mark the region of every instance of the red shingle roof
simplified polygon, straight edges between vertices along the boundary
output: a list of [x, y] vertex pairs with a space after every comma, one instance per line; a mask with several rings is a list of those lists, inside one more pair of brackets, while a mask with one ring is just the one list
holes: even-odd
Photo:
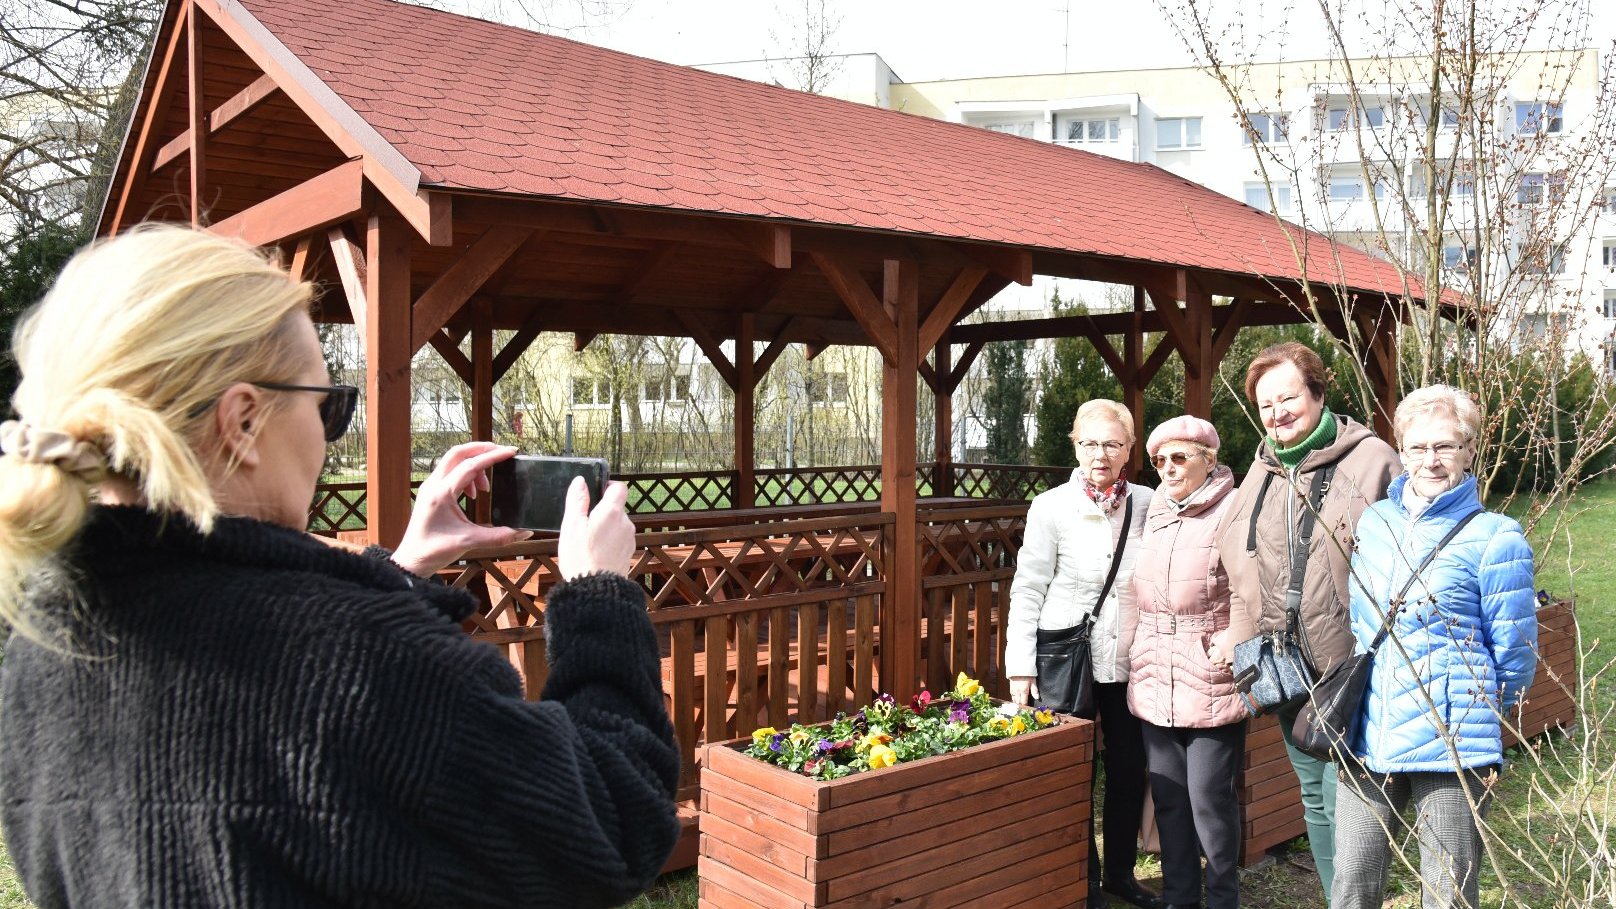
[[[1059, 146], [694, 70], [485, 21], [384, 0], [242, 0], [242, 5], [421, 173], [422, 185], [810, 222], [1150, 261], [1191, 268], [1299, 279], [1296, 254], [1273, 217], [1151, 165], [1125, 162]], [[1350, 288], [1402, 292], [1391, 265], [1297, 228], [1286, 228], [1307, 246], [1312, 281], [1333, 281], [1338, 259]]]

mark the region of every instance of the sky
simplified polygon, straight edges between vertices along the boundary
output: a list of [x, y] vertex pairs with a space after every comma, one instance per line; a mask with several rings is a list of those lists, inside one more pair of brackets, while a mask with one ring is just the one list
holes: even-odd
[[[1156, 0], [853, 0], [824, 0], [828, 16], [840, 19], [832, 50], [843, 53], [878, 52], [903, 81], [1049, 72], [1192, 66], [1193, 61]], [[794, 45], [788, 13], [802, 9], [802, 0], [630, 0], [583, 27], [561, 32], [578, 40], [679, 64], [694, 65], [787, 56]], [[1329, 46], [1315, 0], [1197, 0], [1220, 30], [1258, 59], [1306, 59], [1327, 56]], [[1592, 0], [1596, 44], [1607, 49], [1616, 38], [1616, 0]], [[601, 0], [551, 0], [550, 11], [560, 24], [580, 5], [598, 5]], [[1325, 0], [1335, 6], [1344, 3], [1380, 16], [1386, 0]], [[1165, 0], [1181, 16], [1185, 0]], [[1510, 0], [1497, 0], [1495, 6], [1514, 5]]]

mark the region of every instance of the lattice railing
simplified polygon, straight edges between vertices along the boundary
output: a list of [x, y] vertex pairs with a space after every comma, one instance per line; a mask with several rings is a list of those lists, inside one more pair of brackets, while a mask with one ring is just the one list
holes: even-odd
[[736, 476], [733, 471], [698, 471], [686, 472], [627, 474], [615, 478], [628, 484], [628, 508], [631, 513], [652, 513], [733, 508]]
[[997, 697], [1008, 697], [1008, 683], [1003, 671], [1005, 646], [1004, 628], [1009, 605], [1009, 591], [1025, 526], [1026, 504], [958, 506], [921, 510], [918, 523], [922, 593], [919, 653], [923, 661], [925, 685], [933, 691], [948, 690], [959, 671], [967, 671]]
[[773, 468], [756, 470], [755, 497], [757, 506], [778, 506], [879, 501], [881, 494], [880, 465], [857, 465], [853, 466]]
[[367, 526], [364, 507], [367, 489], [366, 482], [319, 484], [309, 514], [309, 532], [324, 535], [334, 535], [337, 531], [362, 530]]
[[1037, 494], [1067, 481], [1071, 474], [1070, 468], [992, 464], [973, 464], [969, 465], [955, 465], [955, 495], [978, 498], [1028, 500]]
[[[748, 734], [758, 726], [817, 721], [869, 701], [876, 689], [879, 639], [876, 624], [881, 595], [886, 591], [885, 568], [892, 516], [867, 513], [753, 525], [640, 534], [632, 574], [642, 584], [662, 644], [665, 691], [685, 762], [684, 795], [694, 794], [696, 744]], [[480, 604], [468, 626], [473, 636], [501, 646], [524, 675], [530, 697], [537, 697], [548, 674], [543, 637], [543, 602], [558, 577], [554, 539], [471, 553], [463, 564], [443, 574], [447, 582], [470, 591]]]

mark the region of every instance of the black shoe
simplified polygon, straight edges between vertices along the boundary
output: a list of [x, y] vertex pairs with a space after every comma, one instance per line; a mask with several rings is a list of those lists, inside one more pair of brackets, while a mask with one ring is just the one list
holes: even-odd
[[1167, 909], [1160, 896], [1146, 889], [1130, 875], [1126, 878], [1114, 880], [1106, 880], [1102, 886], [1103, 891], [1141, 909]]
[[1092, 881], [1087, 902], [1087, 909], [1105, 909], [1108, 905], [1108, 900], [1099, 887], [1092, 886]]

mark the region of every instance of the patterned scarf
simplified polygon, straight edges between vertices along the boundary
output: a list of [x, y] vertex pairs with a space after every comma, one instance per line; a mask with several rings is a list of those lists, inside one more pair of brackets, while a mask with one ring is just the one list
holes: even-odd
[[1126, 477], [1120, 474], [1115, 483], [1103, 489], [1096, 488], [1086, 477], [1083, 481], [1083, 489], [1088, 496], [1107, 517], [1114, 513], [1125, 499], [1128, 491]]

